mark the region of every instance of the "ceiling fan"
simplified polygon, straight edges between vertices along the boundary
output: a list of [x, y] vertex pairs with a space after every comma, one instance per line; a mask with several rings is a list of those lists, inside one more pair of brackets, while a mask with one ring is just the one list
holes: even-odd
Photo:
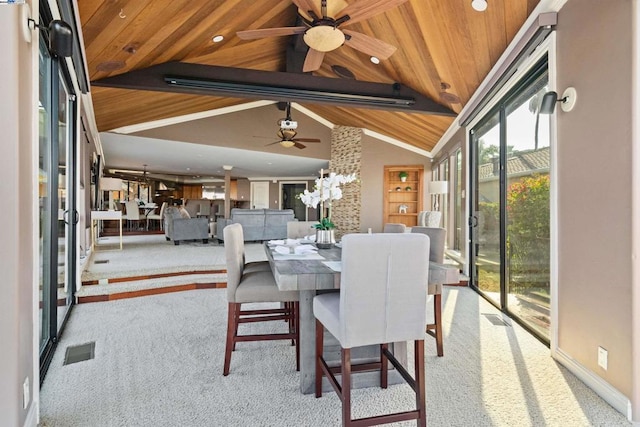
[[297, 123], [291, 119], [290, 107], [290, 103], [286, 102], [286, 118], [278, 120], [280, 128], [277, 134], [279, 140], [269, 144], [267, 146], [276, 144], [280, 144], [281, 146], [287, 148], [294, 147], [302, 149], [307, 147], [300, 142], [313, 143], [318, 143], [322, 140], [315, 138], [296, 138], [297, 133], [295, 129], [297, 128]]
[[353, 31], [342, 28], [355, 23], [364, 20], [405, 3], [408, 0], [361, 0], [348, 4], [343, 0], [313, 0], [292, 0], [305, 24], [301, 26], [272, 28], [240, 31], [236, 32], [239, 38], [246, 40], [257, 39], [267, 37], [303, 34], [303, 39], [309, 48], [303, 67], [304, 72], [314, 71], [319, 69], [323, 61], [325, 53], [336, 49], [344, 44], [364, 53], [382, 59], [387, 59], [396, 51], [396, 47], [378, 39]]

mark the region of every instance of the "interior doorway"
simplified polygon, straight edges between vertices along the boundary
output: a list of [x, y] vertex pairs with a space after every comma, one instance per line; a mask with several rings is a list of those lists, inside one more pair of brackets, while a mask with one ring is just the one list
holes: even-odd
[[269, 209], [269, 182], [265, 181], [257, 182], [250, 182], [250, 203], [252, 209]]
[[299, 199], [298, 195], [307, 189], [307, 182], [302, 181], [298, 182], [280, 182], [280, 203], [281, 209], [292, 209], [294, 212], [294, 217], [300, 221], [307, 221], [307, 209], [303, 202]]

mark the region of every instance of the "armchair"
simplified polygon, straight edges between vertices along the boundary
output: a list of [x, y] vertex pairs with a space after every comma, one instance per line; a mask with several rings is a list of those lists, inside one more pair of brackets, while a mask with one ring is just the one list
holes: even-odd
[[164, 226], [165, 236], [167, 241], [172, 240], [175, 245], [179, 245], [182, 240], [197, 240], [201, 239], [203, 243], [208, 243], [209, 233], [208, 219], [206, 217], [198, 218], [183, 217], [178, 208], [174, 207], [166, 207], [164, 214]]

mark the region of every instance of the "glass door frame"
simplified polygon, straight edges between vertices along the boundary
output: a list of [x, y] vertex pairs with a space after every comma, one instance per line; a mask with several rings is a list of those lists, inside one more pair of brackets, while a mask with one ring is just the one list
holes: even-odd
[[[514, 99], [522, 93], [540, 73], [547, 73], [548, 81], [551, 82], [550, 62], [549, 55], [546, 53], [537, 59], [507, 92], [501, 96], [496, 104], [483, 114], [482, 118], [469, 127], [468, 137], [469, 145], [469, 191], [468, 204], [469, 214], [468, 218], [469, 236], [469, 286], [494, 306], [509, 316], [542, 342], [549, 346], [554, 335], [553, 326], [549, 330], [549, 338], [541, 336], [539, 332], [534, 329], [509, 310], [507, 282], [508, 273], [507, 256], [507, 208], [506, 204], [507, 182], [507, 129], [506, 124], [508, 115], [506, 109]], [[479, 203], [477, 192], [479, 188], [479, 179], [478, 175], [479, 163], [478, 142], [474, 131], [494, 118], [497, 113], [499, 120], [499, 207], [498, 211], [499, 225], [499, 250], [500, 294], [499, 303], [490, 297], [479, 287], [476, 266], [477, 253], [478, 217], [474, 214], [476, 210], [475, 205]], [[549, 264], [553, 264], [553, 256]], [[552, 145], [555, 138], [551, 137]], [[552, 314], [551, 320], [555, 319]]]
[[[42, 319], [39, 330], [45, 325], [47, 334], [46, 342], [40, 338], [40, 384], [42, 384], [60, 337], [63, 332], [75, 301], [75, 290], [78, 260], [77, 241], [77, 226], [79, 217], [77, 210], [78, 157], [78, 145], [77, 124], [79, 115], [74, 86], [66, 62], [52, 55], [48, 48], [47, 32], [41, 32], [39, 42], [48, 55], [48, 72], [45, 76], [49, 90], [45, 95], [49, 97], [48, 104], [50, 108], [47, 124], [48, 143], [42, 148], [48, 151], [47, 161], [48, 177], [46, 184], [46, 191], [49, 196], [46, 200], [47, 205], [41, 212], [44, 216], [41, 221], [42, 226], [48, 229], [44, 234], [48, 234], [49, 240], [43, 248], [41, 261], [47, 268], [42, 270], [43, 289], [47, 292], [42, 298], [43, 314], [48, 319]], [[65, 178], [66, 204], [61, 222], [58, 215], [60, 203], [59, 195], [60, 129], [58, 118], [61, 87], [66, 90], [65, 102], [67, 110], [65, 159]], [[58, 322], [58, 262], [59, 240], [62, 231], [60, 222], [64, 223], [65, 255], [64, 275], [67, 292], [65, 304], [69, 307], [64, 313], [62, 320]], [[45, 3], [41, 5], [40, 11], [41, 23], [44, 27], [53, 18]]]

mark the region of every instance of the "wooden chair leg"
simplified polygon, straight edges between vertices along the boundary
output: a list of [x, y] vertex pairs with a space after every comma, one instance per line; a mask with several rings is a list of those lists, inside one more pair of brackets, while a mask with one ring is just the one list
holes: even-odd
[[442, 309], [441, 298], [441, 294], [435, 294], [434, 297], [434, 312], [436, 343], [437, 349], [437, 353], [438, 357], [443, 357], [443, 344], [442, 321], [442, 315], [441, 311]]
[[425, 380], [424, 348], [424, 340], [418, 340], [414, 342], [414, 354], [415, 376], [416, 407], [419, 414], [417, 425], [421, 427], [426, 427], [426, 423]]
[[384, 351], [388, 349], [388, 344], [381, 344], [380, 347], [381, 366], [380, 377], [380, 387], [384, 389], [388, 388], [388, 359]]
[[341, 348], [341, 391], [343, 426], [348, 427], [352, 425], [351, 414], [351, 370], [350, 349]]
[[316, 320], [315, 339], [315, 392], [316, 398], [322, 397], [322, 383], [323, 373], [321, 365], [321, 358], [323, 355], [323, 326], [320, 321]]
[[236, 339], [238, 335], [238, 330], [240, 321], [241, 303], [237, 303], [235, 304], [234, 305], [234, 325], [233, 342], [232, 351], [236, 351]]
[[293, 317], [294, 324], [295, 340], [296, 364], [296, 371], [300, 371], [300, 339], [299, 316], [299, 302], [294, 302], [293, 305], [294, 316]]
[[229, 374], [230, 366], [231, 354], [233, 349], [235, 345], [234, 334], [236, 334], [237, 329], [236, 318], [236, 306], [240, 304], [232, 303], [228, 303], [228, 312], [227, 331], [225, 351], [225, 357], [224, 362], [223, 375], [226, 376]]

